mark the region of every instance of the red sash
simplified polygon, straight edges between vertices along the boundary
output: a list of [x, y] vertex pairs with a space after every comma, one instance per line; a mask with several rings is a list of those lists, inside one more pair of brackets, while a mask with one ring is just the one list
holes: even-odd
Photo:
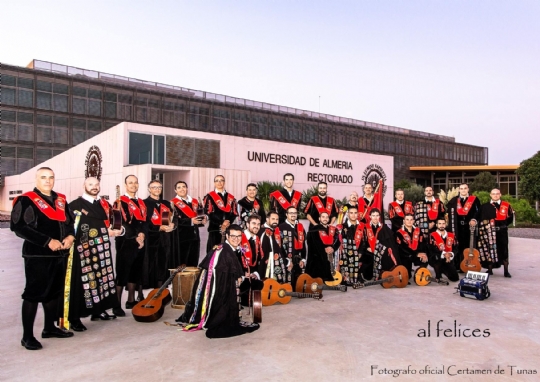
[[435, 240], [437, 246], [440, 251], [449, 252], [453, 252], [453, 248], [452, 248], [455, 240], [454, 238], [454, 234], [452, 233], [447, 233], [446, 242], [440, 235], [437, 231], [431, 233], [431, 237]]
[[403, 228], [402, 228], [397, 232], [400, 232], [409, 248], [413, 250], [417, 250], [420, 237], [420, 231], [419, 227], [416, 227], [413, 231], [413, 237], [411, 241], [411, 238], [408, 232]]
[[440, 200], [436, 199], [435, 200], [431, 205], [426, 203], [428, 219], [433, 220], [437, 219], [439, 211]]
[[332, 207], [334, 199], [328, 196], [327, 195], [326, 202], [326, 207], [325, 205], [324, 207], [322, 202], [318, 196], [313, 196], [312, 199], [319, 214], [323, 214], [321, 213], [326, 212], [330, 215], [332, 211]]
[[175, 198], [171, 200], [174, 204], [181, 211], [189, 218], [193, 218], [197, 217], [197, 213], [195, 212], [198, 207], [198, 202], [196, 199], [192, 199], [192, 207], [190, 208], [188, 204], [187, 204], [182, 200], [178, 198]]
[[294, 247], [296, 250], [300, 250], [303, 248], [305, 237], [305, 232], [303, 226], [299, 221], [297, 224], [297, 228], [298, 240], [295, 236], [294, 241]]
[[505, 201], [501, 201], [499, 209], [496, 209], [496, 219], [494, 220], [502, 221], [506, 220], [508, 216], [508, 214], [510, 207], [509, 203]]
[[218, 207], [218, 208], [227, 213], [231, 212], [231, 207], [234, 200], [234, 196], [232, 194], [228, 193], [227, 199], [227, 203], [225, 204], [221, 198], [215, 191], [211, 191], [208, 195], [212, 198], [214, 202]]
[[159, 213], [154, 207], [153, 213], [151, 218], [151, 222], [155, 225], [157, 226], [161, 226], [162, 220], [162, 215], [164, 211], [168, 211], [169, 213], [171, 212], [169, 208], [163, 203], [161, 203]]
[[397, 215], [398, 216], [404, 218], [406, 214], [412, 214], [414, 213], [414, 209], [412, 203], [412, 202], [405, 201], [403, 204], [403, 209], [402, 206], [396, 201], [395, 201], [390, 204], [392, 207], [389, 211], [390, 218], [392, 218]]
[[[100, 198], [100, 203], [105, 212], [107, 217], [111, 216], [110, 215], [110, 206], [108, 202], [103, 198]], [[110, 226], [110, 222], [109, 218], [108, 218], [104, 220], [106, 227], [109, 228]]]
[[[134, 215], [137, 220], [142, 221], [146, 221], [146, 214], [147, 210], [144, 201], [140, 198], [137, 199], [137, 204], [131, 199], [127, 196], [124, 195], [120, 197], [121, 201], [125, 202], [128, 206], [129, 211], [131, 216]], [[123, 218], [127, 220], [126, 216]], [[123, 208], [122, 210], [123, 214], [124, 214]]]
[[291, 206], [292, 206], [296, 208], [298, 206], [301, 199], [301, 193], [298, 191], [293, 191], [292, 198], [290, 204], [287, 200], [279, 190], [276, 190], [270, 194], [270, 198], [271, 197], [278, 201], [278, 202], [284, 210], [285, 210]]
[[[281, 247], [281, 236], [280, 234], [279, 227], [276, 227], [274, 231], [273, 230], [274, 236], [274, 237], [279, 246]], [[265, 229], [266, 234], [270, 236], [272, 235], [272, 229], [267, 227]]]
[[260, 208], [259, 204], [256, 199], [255, 199], [253, 203], [253, 206], [257, 213], [258, 213], [258, 212]]
[[329, 231], [327, 234], [324, 230], [320, 230], [319, 233], [321, 240], [325, 245], [330, 246], [334, 243], [334, 236], [336, 231], [336, 227], [334, 226], [329, 226]]
[[261, 244], [259, 237], [255, 235], [255, 245], [256, 255], [254, 258], [249, 241], [244, 233], [242, 233], [241, 245], [242, 259], [243, 264], [245, 268], [256, 266], [256, 262], [259, 257], [260, 248]]
[[476, 197], [474, 195], [470, 195], [472, 196], [469, 196], [463, 207], [461, 204], [461, 199], [458, 195], [457, 202], [457, 211], [458, 215], [465, 216], [467, 215], [471, 208]]
[[357, 248], [359, 247], [363, 237], [363, 232], [365, 227], [363, 223], [359, 222], [357, 225], [355, 232], [354, 239], [356, 247]]
[[375, 251], [375, 247], [377, 242], [377, 237], [378, 233], [382, 227], [383, 226], [379, 226], [376, 233], [373, 232], [371, 224], [366, 224], [366, 229], [368, 242], [373, 253]]
[[[48, 203], [36, 193], [32, 191], [22, 194], [27, 197], [38, 207], [40, 211], [46, 215], [49, 219], [62, 222], [66, 221], [65, 209], [66, 205], [66, 198], [64, 194], [57, 193], [57, 198], [55, 202], [55, 208], [51, 208]], [[17, 199], [16, 197], [13, 201], [13, 205], [16, 203]]]

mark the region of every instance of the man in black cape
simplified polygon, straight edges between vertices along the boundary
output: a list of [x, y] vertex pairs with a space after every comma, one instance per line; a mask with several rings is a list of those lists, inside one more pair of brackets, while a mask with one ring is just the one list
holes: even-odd
[[269, 211], [266, 222], [261, 228], [258, 233], [261, 243], [261, 247], [264, 258], [268, 260], [263, 274], [263, 278], [271, 278], [276, 280], [280, 283], [291, 283], [291, 276], [292, 262], [288, 261], [286, 256], [285, 258], [281, 250], [282, 241], [280, 231], [278, 225], [279, 221], [279, 217], [276, 211]]
[[373, 257], [365, 251], [367, 243], [365, 236], [365, 225], [358, 218], [358, 205], [351, 205], [347, 211], [347, 219], [343, 225], [342, 232], [342, 243], [340, 261], [340, 271], [343, 277], [343, 284], [351, 286], [356, 283], [373, 278]]
[[[283, 177], [283, 188], [270, 193], [269, 197], [270, 203], [270, 209], [276, 211], [279, 217], [279, 225], [286, 221], [286, 210], [291, 206], [299, 208], [302, 200], [302, 193], [293, 189], [294, 181], [294, 175], [291, 173], [286, 173]], [[262, 219], [262, 223], [266, 222]]]
[[67, 250], [73, 245], [74, 233], [73, 219], [67, 208], [65, 196], [53, 191], [55, 176], [53, 171], [47, 167], [41, 167], [36, 174], [36, 186], [33, 191], [21, 195], [14, 199], [11, 217], [10, 229], [18, 236], [24, 240], [22, 248], [26, 281], [25, 288], [22, 297], [23, 301], [22, 306], [23, 337], [20, 344], [29, 350], [37, 350], [42, 348], [41, 343], [34, 337], [33, 328], [38, 306], [40, 302], [44, 309], [45, 317], [44, 328], [42, 332], [42, 338], [65, 338], [73, 336], [73, 333], [57, 328], [54, 323], [58, 317], [60, 301], [63, 295], [65, 278]]
[[429, 240], [429, 234], [436, 230], [436, 220], [445, 216], [445, 211], [444, 204], [438, 199], [434, 198], [434, 191], [431, 186], [427, 186], [424, 190], [425, 198], [415, 204], [414, 210], [415, 218], [415, 225], [420, 228], [426, 242]]
[[407, 268], [410, 280], [412, 277], [412, 265], [427, 267], [428, 263], [427, 248], [426, 242], [419, 228], [414, 226], [414, 216], [410, 213], [405, 215], [402, 226], [395, 234], [395, 239], [398, 246], [400, 259], [403, 265]]
[[97, 197], [100, 191], [100, 181], [92, 176], [84, 181], [84, 194], [69, 204], [70, 210], [79, 216], [76, 234], [71, 272], [71, 285], [68, 318], [72, 329], [76, 331], [83, 331], [87, 329], [79, 318], [91, 316], [91, 320], [110, 320], [116, 318], [115, 314], [109, 315], [105, 310], [121, 307], [116, 294], [116, 286], [114, 278], [111, 238], [122, 234], [122, 230], [111, 230], [109, 220], [109, 215], [112, 207], [105, 199]]
[[[173, 208], [170, 202], [162, 199], [161, 195], [163, 187], [161, 181], [157, 180], [152, 180], [148, 185], [149, 197], [144, 200], [147, 210], [147, 216], [146, 221], [148, 228], [148, 234], [146, 240], [146, 249], [143, 263], [142, 274], [142, 286], [144, 289], [161, 287], [163, 283], [169, 276], [168, 265], [171, 255], [175, 225], [177, 218], [172, 212]], [[163, 215], [169, 215], [168, 222], [163, 222]]]
[[404, 200], [404, 193], [403, 189], [397, 189], [395, 192], [395, 200], [389, 204], [388, 208], [388, 212], [389, 216], [392, 226], [392, 230], [394, 233], [401, 229], [403, 225], [404, 217], [408, 214], [412, 214], [414, 217], [414, 207], [412, 202]]
[[266, 215], [262, 201], [256, 197], [258, 189], [257, 185], [254, 183], [249, 183], [246, 188], [246, 196], [238, 201], [238, 205], [239, 211], [238, 211], [243, 228], [247, 230], [247, 221], [249, 217], [254, 214], [260, 217], [261, 222], [266, 222]]
[[194, 287], [194, 291], [190, 304], [186, 305], [185, 313], [177, 320], [188, 324], [183, 330], [190, 331], [205, 329], [207, 338], [223, 338], [236, 336], [252, 332], [259, 328], [259, 324], [248, 324], [240, 320], [240, 310], [238, 288], [244, 278], [243, 271], [238, 259], [240, 255], [238, 253], [242, 235], [242, 228], [234, 223], [226, 229], [226, 241], [208, 254], [199, 265], [202, 271], [198, 280]]
[[263, 280], [268, 260], [264, 258], [260, 239], [257, 235], [260, 229], [261, 223], [261, 217], [255, 214], [251, 214], [248, 218], [246, 223], [248, 228], [243, 231], [240, 247], [240, 251], [236, 253], [240, 256], [238, 259], [244, 273], [245, 277], [240, 286], [241, 302], [243, 306], [250, 306], [250, 301], [251, 291], [258, 290], [262, 290], [264, 285]]
[[318, 191], [318, 194], [310, 198], [305, 207], [304, 212], [306, 216], [310, 223], [310, 228], [319, 224], [319, 218], [321, 213], [326, 212], [329, 216], [329, 222], [328, 224], [332, 225], [338, 217], [338, 209], [334, 199], [327, 195], [327, 182], [319, 182], [317, 187]]
[[305, 268], [306, 258], [306, 232], [301, 222], [297, 220], [298, 213], [295, 207], [289, 206], [286, 213], [287, 217], [286, 221], [278, 226], [281, 239], [281, 254], [282, 258], [287, 259], [288, 264], [292, 264], [291, 275], [291, 284], [296, 286], [296, 281], [302, 272], [302, 269]]
[[446, 232], [446, 220], [442, 217], [437, 219], [436, 224], [436, 230], [430, 234], [428, 247], [429, 253], [429, 263], [435, 271], [435, 277], [439, 281], [444, 273], [447, 276], [449, 280], [454, 282], [459, 280], [459, 276], [452, 261], [458, 248], [456, 242], [454, 233]]
[[337, 230], [335, 226], [330, 226], [329, 223], [330, 218], [328, 212], [322, 212], [318, 217], [319, 224], [315, 225], [311, 225], [307, 235], [308, 247], [308, 256], [306, 266], [306, 273], [315, 278], [322, 278], [324, 282], [333, 280], [332, 269], [330, 261], [334, 262], [334, 252], [340, 248], [340, 244]]

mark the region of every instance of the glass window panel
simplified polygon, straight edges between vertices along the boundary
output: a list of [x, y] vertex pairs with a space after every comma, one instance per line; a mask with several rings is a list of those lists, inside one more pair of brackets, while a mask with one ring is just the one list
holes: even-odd
[[33, 89], [34, 82], [33, 79], [23, 78], [18, 78], [18, 87], [22, 88]]
[[16, 91], [17, 90], [4, 87], [3, 86], [0, 90], [0, 103], [3, 105], [15, 105], [16, 103]]
[[165, 164], [165, 137], [163, 136], [154, 136], [154, 164]]
[[30, 170], [34, 165], [34, 160], [32, 159], [17, 159], [17, 172], [20, 173]]
[[64, 128], [54, 128], [54, 143], [57, 144], [68, 144], [68, 129]]
[[44, 162], [45, 161], [51, 158], [51, 150], [49, 149], [37, 149], [36, 152], [36, 159], [38, 163]]
[[88, 89], [88, 98], [99, 99], [101, 99], [101, 91], [92, 89]]
[[52, 143], [52, 134], [53, 129], [51, 128], [41, 127], [37, 127], [36, 130], [36, 142], [47, 143]]
[[86, 139], [86, 132], [81, 130], [73, 130], [72, 133], [72, 143], [73, 145], [77, 145], [85, 141]]
[[34, 156], [34, 152], [33, 148], [29, 147], [18, 147], [17, 152], [17, 157], [19, 158], [32, 159], [32, 161]]
[[[34, 121], [34, 117], [32, 113], [30, 113], [18, 112], [18, 119], [17, 119], [19, 123], [26, 123], [33, 124]], [[2, 115], [3, 117], [4, 113], [2, 113]]]
[[152, 136], [148, 134], [130, 133], [129, 136], [129, 164], [140, 164], [151, 163], [152, 141]]
[[25, 141], [33, 142], [34, 140], [34, 129], [33, 125], [18, 125], [18, 132], [17, 136], [18, 140]]
[[54, 84], [53, 85], [53, 91], [54, 93], [67, 95], [68, 93], [68, 85], [56, 83]]
[[54, 126], [61, 127], [67, 127], [68, 120], [66, 117], [62, 117], [56, 116], [54, 118]]
[[73, 87], [72, 90], [72, 94], [75, 96], [86, 97], [87, 95], [87, 89], [82, 88], [78, 87]]
[[33, 91], [23, 90], [19, 89], [18, 94], [18, 102], [19, 106], [28, 107], [33, 107]]
[[82, 114], [86, 114], [86, 99], [74, 98], [73, 97], [72, 105], [73, 113]]
[[49, 115], [37, 114], [36, 119], [38, 125], [51, 126], [52, 126], [52, 116]]
[[[8, 140], [11, 141], [15, 141], [16, 139], [16, 125], [12, 124], [10, 124], [2, 123], [1, 126], [0, 130], [1, 136], [2, 141]], [[2, 157], [4, 154], [4, 147], [2, 147]]]
[[106, 101], [113, 102], [117, 102], [117, 95], [118, 94], [114, 93], [105, 92], [104, 95], [104, 100]]
[[[2, 168], [2, 175], [6, 176], [15, 175], [16, 173], [16, 159], [12, 158], [5, 158], [3, 155], [2, 158], [1, 162]], [[2, 155], [4, 151], [4, 148], [2, 148]]]
[[86, 130], [86, 120], [82, 119], [74, 119], [76, 118], [72, 119], [72, 127], [75, 129]]
[[101, 131], [102, 127], [102, 125], [100, 121], [90, 121], [90, 120], [88, 121], [87, 130], [97, 131]]
[[118, 102], [131, 104], [132, 102], [132, 96], [123, 94], [120, 94], [118, 97]]
[[16, 120], [16, 112], [14, 111], [6, 111], [2, 110], [2, 114], [1, 115], [2, 119], [1, 120], [2, 122], [6, 121], [9, 122], [15, 122]]
[[36, 96], [36, 107], [40, 109], [50, 110], [51, 109], [52, 99], [52, 94], [50, 93], [37, 92]]
[[54, 109], [55, 111], [68, 112], [68, 97], [63, 95], [59, 95], [55, 94], [53, 97], [54, 103]]
[[136, 106], [147, 106], [147, 98], [143, 97], [136, 97], [134, 102]]
[[8, 75], [2, 74], [2, 85], [7, 86], [16, 86], [16, 77]]
[[91, 115], [97, 116], [101, 116], [101, 101], [88, 100], [88, 114]]
[[37, 83], [37, 90], [45, 91], [48, 92], [52, 92], [52, 83], [38, 80]]

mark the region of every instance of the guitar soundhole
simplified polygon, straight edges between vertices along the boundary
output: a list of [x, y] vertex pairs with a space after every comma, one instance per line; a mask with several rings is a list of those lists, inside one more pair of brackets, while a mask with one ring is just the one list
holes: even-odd
[[313, 283], [312, 285], [311, 283], [311, 291], [313, 292], [317, 292], [318, 288], [318, 284], [317, 283]]
[[287, 292], [283, 289], [280, 289], [278, 292], [278, 296], [281, 298], [286, 296], [285, 292], [286, 293]]

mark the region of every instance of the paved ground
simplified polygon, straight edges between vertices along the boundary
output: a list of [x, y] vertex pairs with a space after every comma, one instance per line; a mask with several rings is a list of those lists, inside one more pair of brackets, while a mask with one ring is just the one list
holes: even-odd
[[[3, 318], [0, 330], [0, 380], [21, 381], [60, 381], [92, 379], [119, 381], [172, 381], [187, 378], [205, 381], [306, 381], [310, 380], [351, 381], [363, 380], [444, 381], [538, 381], [540, 371], [540, 323], [539, 288], [535, 286], [540, 266], [538, 240], [510, 238], [512, 279], [503, 278], [501, 269], [489, 281], [493, 296], [485, 301], [470, 300], [454, 294], [453, 286], [410, 286], [404, 289], [384, 289], [378, 286], [346, 292], [326, 292], [324, 301], [296, 300], [285, 306], [264, 307], [262, 328], [252, 334], [230, 339], [208, 340], [203, 332], [185, 333], [163, 324], [178, 317], [182, 311], [168, 307], [162, 319], [151, 324], [137, 323], [129, 316], [109, 322], [83, 321], [89, 330], [68, 339], [42, 339], [43, 350], [31, 352], [21, 347], [20, 300], [24, 279], [20, 249], [23, 242], [7, 229], [0, 229], [0, 309]], [[36, 333], [40, 332], [43, 319], [40, 307], [36, 324]], [[480, 338], [464, 337], [473, 329], [479, 329]], [[418, 336], [430, 326], [430, 337]], [[446, 337], [436, 330], [439, 322], [439, 329], [448, 329]], [[482, 372], [486, 374], [465, 374], [469, 372]], [[389, 370], [402, 373], [397, 377]], [[523, 374], [524, 369], [536, 374]]]

